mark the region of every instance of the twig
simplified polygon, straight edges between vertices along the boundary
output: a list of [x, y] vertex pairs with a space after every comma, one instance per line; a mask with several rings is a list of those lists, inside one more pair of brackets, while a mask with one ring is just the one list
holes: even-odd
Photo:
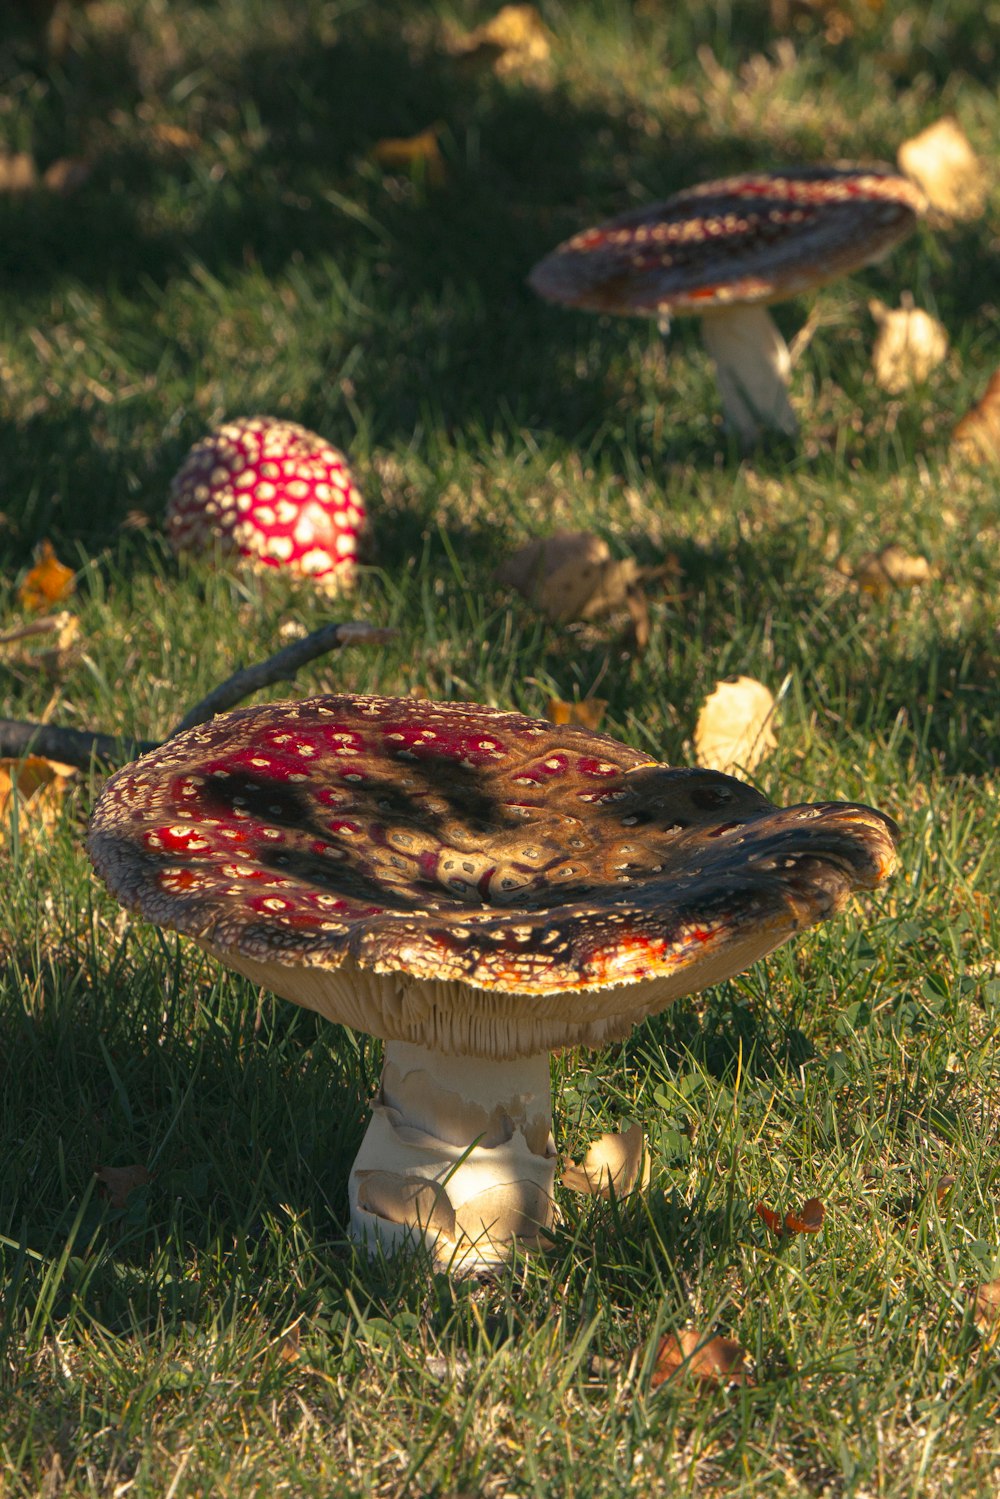
[[30, 753], [87, 770], [93, 760], [114, 766], [123, 764], [157, 746], [155, 741], [139, 741], [48, 724], [0, 719], [0, 757], [22, 758]]
[[[279, 681], [293, 679], [300, 668], [314, 658], [349, 644], [380, 644], [394, 638], [396, 631], [354, 622], [328, 624], [277, 652], [274, 656], [237, 671], [192, 708], [166, 738], [204, 722], [262, 688]], [[156, 747], [159, 741], [141, 741], [46, 724], [0, 719], [0, 757], [21, 758], [30, 752], [86, 770], [94, 760], [113, 766], [120, 765]]]
[[393, 638], [396, 632], [391, 629], [381, 629], [358, 621], [327, 625], [292, 643], [265, 661], [240, 669], [189, 710], [169, 734], [168, 738], [204, 722], [238, 703], [254, 692], [279, 681], [294, 679], [299, 669], [312, 659], [348, 644], [364, 643], [381, 644]]

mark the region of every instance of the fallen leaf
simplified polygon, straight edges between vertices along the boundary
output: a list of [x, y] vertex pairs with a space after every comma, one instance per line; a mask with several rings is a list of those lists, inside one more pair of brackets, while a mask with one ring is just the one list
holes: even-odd
[[23, 840], [50, 831], [54, 824], [69, 780], [77, 774], [75, 767], [34, 755], [19, 758], [0, 757], [0, 848], [5, 843], [12, 818], [16, 815], [19, 839]]
[[198, 135], [178, 125], [167, 122], [160, 122], [152, 125], [150, 133], [156, 143], [169, 149], [179, 151], [194, 151], [202, 144], [201, 139]]
[[515, 551], [494, 573], [495, 580], [502, 585], [514, 588], [555, 624], [590, 619], [627, 607], [629, 595], [639, 586], [640, 570], [633, 559], [614, 560], [604, 539], [586, 532], [558, 532], [548, 537], [535, 539]]
[[902, 144], [896, 153], [900, 170], [917, 183], [926, 196], [931, 207], [950, 218], [967, 221], [979, 217], [983, 212], [986, 200], [986, 182], [985, 171], [956, 119], [947, 115]]
[[105, 1197], [112, 1207], [119, 1208], [125, 1207], [131, 1193], [149, 1182], [150, 1174], [144, 1166], [137, 1164], [123, 1167], [101, 1166], [95, 1168], [95, 1174], [100, 1184], [101, 1195]]
[[935, 1200], [938, 1207], [942, 1206], [955, 1183], [956, 1179], [954, 1175], [944, 1175], [940, 1177], [935, 1185]]
[[982, 1332], [995, 1336], [1000, 1329], [1000, 1278], [978, 1286], [972, 1297], [973, 1303], [973, 1318]]
[[754, 1209], [770, 1231], [779, 1236], [818, 1233], [822, 1227], [825, 1216], [825, 1205], [817, 1198], [811, 1198], [805, 1201], [800, 1212], [788, 1211], [782, 1219], [779, 1213], [762, 1202], [758, 1202]]
[[877, 386], [891, 394], [898, 394], [924, 381], [946, 356], [949, 345], [948, 335], [942, 324], [926, 312], [914, 306], [910, 293], [904, 293], [899, 309], [891, 309], [878, 299], [869, 301], [869, 310], [879, 328], [871, 355]]
[[651, 1384], [655, 1389], [681, 1372], [704, 1382], [721, 1385], [752, 1384], [753, 1380], [746, 1351], [737, 1341], [719, 1336], [707, 1337], [694, 1329], [685, 1329], [677, 1333], [669, 1333], [662, 1338], [657, 1351], [656, 1362], [651, 1377]]
[[63, 600], [73, 591], [75, 574], [72, 569], [59, 562], [50, 541], [43, 540], [36, 551], [36, 560], [16, 591], [20, 607], [29, 611], [42, 611]]
[[11, 152], [0, 151], [0, 193], [20, 193], [32, 190], [37, 186], [38, 176], [33, 156], [26, 152]]
[[556, 698], [548, 698], [546, 709], [546, 717], [557, 726], [569, 725], [582, 727], [594, 731], [599, 730], [607, 705], [607, 700], [596, 698], [590, 698], [569, 702]]
[[992, 377], [982, 398], [955, 426], [952, 436], [952, 445], [960, 450], [965, 457], [994, 462], [1000, 460], [1000, 369]]
[[646, 1140], [640, 1124], [635, 1123], [622, 1133], [604, 1133], [591, 1143], [583, 1163], [568, 1166], [561, 1177], [562, 1185], [578, 1193], [609, 1199], [613, 1194], [617, 1199], [626, 1196], [638, 1187], [645, 1188], [650, 1181], [650, 1165]]
[[370, 159], [385, 170], [421, 171], [431, 186], [441, 186], [446, 178], [446, 166], [439, 147], [437, 127], [431, 126], [413, 137], [399, 138], [386, 138], [376, 143], [369, 153]]
[[54, 160], [47, 168], [42, 179], [43, 186], [48, 190], [59, 195], [66, 196], [72, 194], [86, 183], [92, 174], [93, 168], [92, 163], [83, 158], [65, 157]]
[[475, 68], [491, 68], [499, 77], [522, 73], [547, 62], [550, 56], [552, 37], [535, 6], [530, 4], [510, 4], [504, 6], [493, 18], [453, 44], [451, 50], [465, 64]]
[[694, 733], [695, 762], [700, 766], [730, 774], [737, 770], [752, 771], [777, 743], [773, 727], [776, 700], [765, 685], [750, 677], [741, 676], [720, 682], [706, 700], [699, 714]]
[[932, 580], [934, 573], [928, 560], [920, 555], [909, 555], [899, 544], [891, 543], [877, 553], [865, 553], [855, 565], [852, 574], [861, 591], [882, 601], [894, 590], [919, 586]]

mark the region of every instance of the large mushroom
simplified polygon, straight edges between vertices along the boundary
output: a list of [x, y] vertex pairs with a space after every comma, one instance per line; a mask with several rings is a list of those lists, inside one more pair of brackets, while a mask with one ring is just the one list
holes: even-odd
[[422, 1236], [439, 1264], [474, 1268], [504, 1260], [516, 1244], [532, 1247], [553, 1223], [554, 1168], [548, 1053], [557, 1048], [611, 1042], [671, 1002], [734, 975], [803, 929], [841, 910], [854, 890], [875, 888], [894, 868], [896, 827], [866, 806], [834, 803], [777, 808], [749, 785], [714, 771], [669, 768], [607, 736], [479, 706], [366, 696], [336, 696], [237, 710], [178, 736], [110, 778], [97, 803], [87, 841], [92, 860], [118, 900], [161, 925], [184, 933], [258, 985], [386, 1042], [381, 1086], [349, 1182], [354, 1234], [388, 1249]]
[[329, 592], [350, 582], [365, 527], [365, 507], [344, 454], [318, 435], [296, 423], [265, 416], [234, 419], [214, 429], [191, 448], [171, 485], [166, 516], [167, 536], [174, 551], [196, 553], [213, 550], [243, 558], [258, 566], [280, 568], [296, 576], [307, 577]]
[[576, 234], [533, 267], [529, 280], [534, 290], [549, 300], [596, 312], [657, 316], [665, 333], [675, 313], [701, 316], [704, 342], [715, 365], [726, 421], [745, 444], [755, 442], [765, 428], [793, 436], [798, 425], [787, 394], [791, 360], [785, 340], [768, 312], [768, 305], [816, 288], [882, 257], [914, 228], [925, 201], [918, 187], [886, 166], [838, 164], [747, 174], [704, 183]]

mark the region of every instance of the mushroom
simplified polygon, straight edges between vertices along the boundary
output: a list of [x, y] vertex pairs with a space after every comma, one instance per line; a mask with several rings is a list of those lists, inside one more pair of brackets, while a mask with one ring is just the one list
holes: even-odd
[[791, 360], [785, 341], [766, 306], [818, 287], [881, 257], [913, 230], [925, 201], [919, 188], [887, 167], [839, 164], [735, 176], [686, 189], [660, 203], [629, 212], [573, 236], [535, 266], [528, 280], [535, 291], [550, 300], [597, 312], [657, 316], [665, 334], [672, 314], [700, 315], [704, 341], [714, 364], [727, 423], [746, 445], [755, 442], [765, 427], [793, 437], [798, 425], [787, 395]]
[[190, 938], [255, 984], [385, 1041], [381, 1086], [349, 1181], [354, 1236], [387, 1251], [422, 1238], [439, 1265], [478, 1270], [543, 1241], [555, 1218], [549, 1052], [614, 1041], [674, 1000], [731, 977], [799, 931], [841, 910], [854, 890], [875, 888], [894, 869], [896, 827], [866, 806], [832, 803], [778, 808], [751, 787], [716, 771], [669, 768], [607, 736], [476, 705], [349, 695], [238, 709], [177, 736], [110, 778], [95, 807], [87, 844], [97, 870], [121, 903]]
[[365, 523], [364, 504], [344, 455], [321, 437], [294, 422], [259, 416], [236, 419], [215, 429], [192, 447], [172, 482], [166, 516], [167, 536], [175, 552], [199, 552], [209, 547], [312, 579], [330, 591], [350, 581]]

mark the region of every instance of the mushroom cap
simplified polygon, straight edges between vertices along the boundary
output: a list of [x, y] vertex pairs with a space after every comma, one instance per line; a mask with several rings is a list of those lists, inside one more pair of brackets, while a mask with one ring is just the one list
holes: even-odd
[[528, 278], [535, 292], [550, 300], [598, 312], [641, 314], [703, 313], [733, 303], [772, 303], [815, 288], [881, 257], [913, 230], [925, 201], [918, 187], [885, 165], [838, 164], [791, 168], [776, 173], [756, 172], [717, 180], [686, 189], [657, 204], [633, 210], [573, 236], [536, 265]]
[[365, 506], [344, 455], [321, 437], [294, 422], [259, 416], [233, 420], [213, 430], [193, 446], [172, 482], [166, 515], [167, 536], [175, 552], [216, 549], [327, 584], [345, 581], [353, 567], [365, 526]]
[[732, 976], [801, 929], [840, 910], [853, 890], [877, 886], [894, 868], [897, 829], [888, 818], [866, 806], [835, 803], [777, 808], [752, 787], [718, 772], [664, 766], [605, 735], [483, 707], [371, 696], [335, 696], [240, 709], [177, 736], [110, 778], [96, 805], [87, 842], [91, 858], [117, 899], [161, 925], [181, 931], [273, 991], [375, 1035], [479, 1056], [511, 1056], [618, 1036], [671, 1000]]

